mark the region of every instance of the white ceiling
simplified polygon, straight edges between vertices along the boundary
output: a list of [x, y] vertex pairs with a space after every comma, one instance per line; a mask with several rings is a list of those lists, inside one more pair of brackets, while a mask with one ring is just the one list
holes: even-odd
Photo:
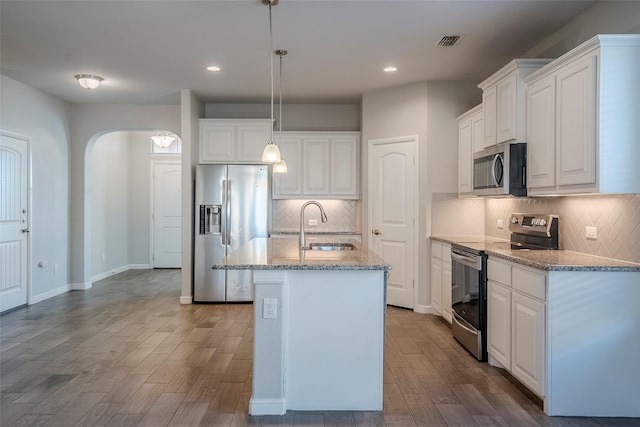
[[[45, 1], [1, 0], [0, 5], [0, 69], [5, 75], [70, 102], [81, 103], [179, 103], [179, 89], [191, 89], [201, 100], [209, 102], [265, 102], [270, 94], [268, 9], [260, 0], [156, 1], [49, 0]], [[364, 92], [407, 83], [428, 80], [466, 80], [479, 82], [513, 58], [517, 57], [595, 3], [591, 1], [517, 0], [486, 1], [370, 0], [281, 0], [273, 9], [274, 48], [288, 49], [289, 53], [284, 59], [284, 102], [356, 102]], [[73, 76], [79, 73], [97, 74], [105, 78], [102, 87], [92, 91], [80, 88]], [[462, 40], [454, 48], [440, 48], [433, 46], [442, 34], [464, 34]], [[223, 70], [215, 74], [205, 70], [206, 65], [219, 65]], [[382, 68], [389, 65], [399, 67], [396, 73], [383, 73]]]

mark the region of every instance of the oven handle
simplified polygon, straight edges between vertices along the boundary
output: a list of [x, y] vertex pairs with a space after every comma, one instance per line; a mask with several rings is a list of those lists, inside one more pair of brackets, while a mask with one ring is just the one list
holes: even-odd
[[470, 267], [476, 270], [481, 270], [481, 266], [478, 265], [478, 261], [477, 257], [472, 257], [461, 255], [455, 252], [451, 252], [452, 261], [458, 262], [462, 264]]
[[478, 331], [474, 329], [476, 328], [471, 329], [471, 325], [470, 325], [460, 316], [454, 311], [452, 314], [453, 314], [453, 319], [458, 325], [460, 327], [470, 333], [476, 335], [478, 335]]

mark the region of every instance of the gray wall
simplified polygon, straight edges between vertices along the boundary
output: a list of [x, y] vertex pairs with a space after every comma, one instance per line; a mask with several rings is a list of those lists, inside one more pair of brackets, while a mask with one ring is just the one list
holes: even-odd
[[[23, 84], [0, 74], [0, 129], [31, 137], [31, 172], [32, 178], [30, 239], [32, 254], [31, 263], [32, 297], [36, 301], [50, 297], [62, 292], [66, 292], [69, 281], [68, 271], [69, 259], [69, 140], [70, 106], [65, 102]], [[37, 267], [38, 261], [48, 261], [47, 267], [41, 268]], [[57, 274], [54, 274], [54, 268], [57, 264]]]
[[[362, 104], [362, 202], [362, 230], [370, 230], [372, 225], [368, 223], [368, 140], [411, 135], [419, 135], [419, 184], [416, 194], [419, 214], [417, 219], [418, 259], [418, 299], [413, 305], [420, 311], [428, 310], [430, 300], [428, 260], [429, 254], [428, 234], [430, 236], [432, 195], [436, 192], [457, 192], [457, 124], [456, 117], [479, 103], [480, 92], [474, 85], [467, 82], [422, 82], [364, 94]], [[363, 235], [363, 242], [367, 241], [368, 235]]]

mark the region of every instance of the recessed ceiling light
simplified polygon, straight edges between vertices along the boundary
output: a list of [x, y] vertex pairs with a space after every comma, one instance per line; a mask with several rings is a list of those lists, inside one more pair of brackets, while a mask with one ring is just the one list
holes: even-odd
[[216, 72], [221, 70], [221, 68], [217, 66], [211, 66], [207, 67], [207, 70], [211, 71]]
[[383, 71], [388, 72], [393, 72], [397, 71], [397, 68], [395, 67], [385, 67], [383, 70]]

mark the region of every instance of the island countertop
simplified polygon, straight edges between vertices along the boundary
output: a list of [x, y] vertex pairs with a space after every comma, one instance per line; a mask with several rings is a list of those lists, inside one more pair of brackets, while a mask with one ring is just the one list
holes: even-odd
[[390, 265], [356, 240], [351, 238], [331, 237], [327, 236], [317, 237], [308, 236], [307, 243], [350, 243], [356, 246], [356, 250], [334, 251], [299, 251], [298, 238], [255, 238], [240, 248], [232, 252], [211, 267], [215, 269], [258, 270], [390, 270]]

